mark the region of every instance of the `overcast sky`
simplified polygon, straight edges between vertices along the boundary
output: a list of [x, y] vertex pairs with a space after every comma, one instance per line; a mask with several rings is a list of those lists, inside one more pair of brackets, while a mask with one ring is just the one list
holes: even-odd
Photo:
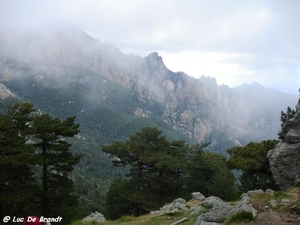
[[298, 89], [300, 85], [300, 0], [294, 0], [177, 0], [25, 0], [0, 0], [0, 26], [27, 29], [40, 25], [49, 27], [52, 23], [76, 25], [101, 42], [107, 42], [117, 47], [124, 53], [145, 56], [152, 52], [156, 51], [162, 58], [167, 67], [174, 72], [182, 71], [189, 75], [197, 78], [203, 75], [216, 78], [219, 85], [225, 84], [234, 87], [241, 84], [257, 82], [268, 88], [272, 88], [298, 95]]

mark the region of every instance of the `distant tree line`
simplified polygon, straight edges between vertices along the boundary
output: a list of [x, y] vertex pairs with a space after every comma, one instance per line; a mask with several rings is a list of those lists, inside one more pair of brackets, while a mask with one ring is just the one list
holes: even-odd
[[79, 133], [79, 125], [75, 123], [75, 117], [69, 117], [64, 120], [57, 118], [53, 118], [48, 114], [43, 114], [38, 112], [31, 103], [16, 103], [7, 108], [7, 112], [0, 115], [0, 217], [1, 218], [8, 215], [22, 217], [34, 214], [46, 217], [52, 217], [63, 216], [63, 223], [68, 223], [73, 216], [77, 203], [77, 198], [73, 193], [73, 182], [70, 177], [70, 173], [73, 169], [74, 165], [78, 163], [81, 157], [80, 155], [73, 155], [69, 149], [71, 145], [66, 139]]

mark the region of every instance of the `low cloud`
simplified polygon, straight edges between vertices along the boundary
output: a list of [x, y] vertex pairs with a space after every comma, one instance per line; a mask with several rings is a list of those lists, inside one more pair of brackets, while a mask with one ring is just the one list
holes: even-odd
[[237, 85], [247, 82], [259, 82], [266, 86], [276, 88], [280, 90], [292, 92], [299, 83], [300, 71], [300, 32], [299, 27], [300, 15], [298, 11], [300, 7], [300, 1], [249, 1], [224, 1], [205, 1], [193, 0], [186, 2], [175, 0], [158, 1], [140, 0], [123, 2], [115, 0], [96, 0], [35, 1], [31, 0], [25, 1], [11, 0], [0, 2], [0, 28], [3, 32], [11, 28], [25, 30], [39, 26], [47, 27], [51, 24], [71, 24], [81, 28], [101, 42], [108, 42], [121, 49], [124, 53], [145, 56], [152, 52], [156, 51], [160, 54], [168, 67], [174, 71], [183, 71], [192, 76], [198, 77], [203, 75], [216, 77], [219, 84]]

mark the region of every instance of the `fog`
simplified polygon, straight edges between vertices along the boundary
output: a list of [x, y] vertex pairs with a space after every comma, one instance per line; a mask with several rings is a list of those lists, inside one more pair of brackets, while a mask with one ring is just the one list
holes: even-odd
[[[11, 0], [0, 2], [0, 22], [1, 38], [8, 34], [11, 29], [29, 33], [34, 29], [50, 30], [58, 25], [78, 27], [103, 43], [109, 43], [117, 47], [124, 53], [137, 55], [143, 57], [154, 51], [161, 55], [166, 66], [173, 71], [183, 71], [190, 76], [198, 78], [203, 75], [215, 77], [220, 85], [225, 84], [233, 87], [245, 83], [257, 82], [268, 88], [272, 88], [282, 91], [297, 94], [300, 83], [300, 49], [299, 45], [300, 35], [299, 25], [300, 21], [300, 2], [291, 0], [283, 1], [246, 1], [203, 1], [193, 0], [186, 2], [177, 0], [155, 1], [146, 0], [125, 2], [103, 0], [95, 1], [91, 0], [39, 1], [30, 0], [26, 1]], [[24, 55], [31, 44], [23, 40], [25, 44]], [[16, 33], [8, 39], [14, 44]], [[14, 49], [5, 49], [12, 53]], [[40, 52], [36, 50], [37, 57]], [[34, 47], [39, 47], [34, 43]]]

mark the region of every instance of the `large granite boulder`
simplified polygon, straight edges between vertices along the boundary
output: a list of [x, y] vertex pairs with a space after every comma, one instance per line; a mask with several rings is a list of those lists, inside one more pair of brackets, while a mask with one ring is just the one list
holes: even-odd
[[[201, 214], [197, 219], [194, 225], [215, 225], [220, 224], [225, 221], [228, 217], [244, 211], [252, 213], [253, 218], [256, 217], [256, 210], [252, 207], [251, 202], [251, 198], [248, 194], [244, 193], [246, 194], [241, 195], [241, 199], [236, 205], [232, 205], [225, 202], [219, 198], [214, 196], [211, 196], [205, 199], [201, 204], [202, 206], [211, 208], [209, 212]], [[261, 194], [261, 192], [257, 192], [255, 191], [256, 194]]]
[[281, 140], [272, 150], [268, 152], [268, 157], [271, 171], [276, 182], [281, 189], [285, 190], [292, 186], [299, 185], [300, 183], [300, 99], [299, 99], [294, 117], [287, 121], [278, 135]]

